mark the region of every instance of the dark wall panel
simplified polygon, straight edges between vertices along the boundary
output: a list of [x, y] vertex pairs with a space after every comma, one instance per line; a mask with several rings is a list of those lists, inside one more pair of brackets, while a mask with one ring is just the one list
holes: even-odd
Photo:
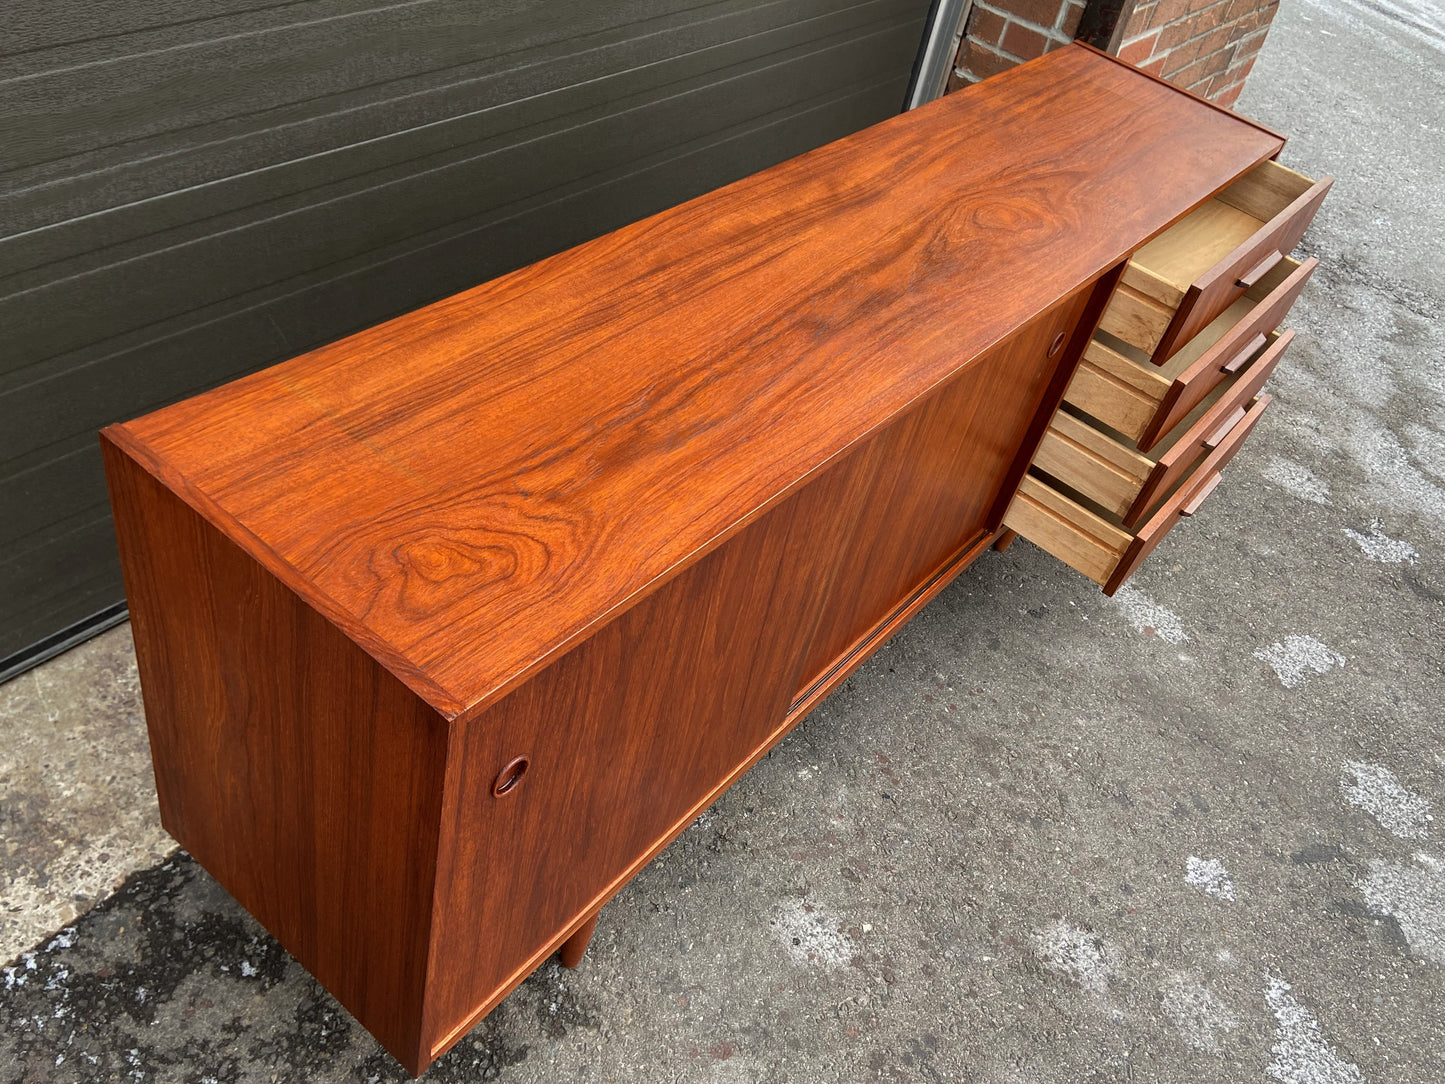
[[923, 32], [927, 0], [682, 3], [678, 0], [595, 0], [574, 4], [429, 0], [383, 6], [340, 0], [261, 5], [253, 0], [153, 0], [124, 4], [11, 0], [0, 45], [0, 539], [0, 659], [120, 598], [94, 431], [457, 291], [885, 118], [900, 109]]

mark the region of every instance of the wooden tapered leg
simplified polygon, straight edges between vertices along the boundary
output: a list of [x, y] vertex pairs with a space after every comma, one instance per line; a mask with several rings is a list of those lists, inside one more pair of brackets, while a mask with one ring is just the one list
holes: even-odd
[[1002, 553], [1010, 546], [1017, 536], [1016, 532], [1010, 529], [1005, 529], [997, 538], [993, 544], [993, 549], [998, 552]]
[[597, 926], [599, 915], [595, 914], [564, 943], [559, 951], [560, 962], [567, 968], [574, 969], [579, 966]]

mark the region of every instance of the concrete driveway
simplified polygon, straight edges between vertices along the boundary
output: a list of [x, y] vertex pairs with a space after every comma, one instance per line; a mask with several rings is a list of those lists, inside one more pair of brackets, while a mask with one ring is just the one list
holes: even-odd
[[[1027, 544], [984, 557], [611, 903], [580, 971], [546, 965], [428, 1074], [435, 1081], [1120, 1081], [1422, 1084], [1445, 1079], [1445, 821], [1445, 586], [1445, 19], [1438, 8], [1336, 0], [1287, 0], [1238, 108], [1291, 136], [1285, 163], [1339, 180], [1302, 247], [1324, 261], [1291, 320], [1299, 338], [1270, 386], [1277, 403], [1205, 512], [1173, 534], [1115, 600]], [[0, 689], [1, 938], [0, 1080], [380, 1081], [406, 1078], [367, 1034], [158, 830], [128, 632], [121, 627]]]

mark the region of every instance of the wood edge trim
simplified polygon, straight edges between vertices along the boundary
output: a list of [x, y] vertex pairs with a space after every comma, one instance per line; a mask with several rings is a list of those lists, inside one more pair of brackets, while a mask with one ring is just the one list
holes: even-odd
[[308, 589], [308, 581], [296, 569], [211, 498], [158, 457], [120, 422], [101, 429], [99, 436], [129, 458], [259, 564], [305, 604], [317, 610], [370, 657], [449, 722], [461, 707], [459, 701], [336, 603], [329, 595]]
[[1131, 530], [1136, 528], [1158, 492], [1163, 487], [1168, 475], [1168, 467], [1161, 461], [1141, 488], [1133, 503], [1122, 515], [1122, 524]]
[[1261, 161], [1276, 157], [1287, 141], [1287, 137], [1255, 120], [1241, 115], [1204, 97], [1186, 89], [1178, 87], [1159, 76], [1142, 70], [1114, 55], [1085, 42], [1075, 41], [1072, 45], [1104, 57], [1144, 78], [1151, 80], [1216, 111], [1224, 114], [1232, 119], [1249, 126], [1279, 141], [1279, 146], [1271, 153], [1265, 156]]
[[[1163, 366], [1177, 350], [1176, 345], [1188, 320], [1192, 317], [1202, 295], [1199, 278], [1189, 285], [1182, 302], [1175, 310], [1168, 325], [1150, 356], [1150, 363], [1156, 366]], [[1212, 274], [1221, 264], [1216, 264], [1206, 275]]]
[[[434, 1024], [430, 981], [437, 971], [441, 949], [441, 925], [435, 917], [444, 913], [443, 885], [454, 873], [455, 832], [439, 831], [436, 851], [434, 856], [426, 956], [423, 968], [423, 993], [414, 1061], [402, 1061], [403, 1065], [413, 1078], [421, 1076], [440, 1053], [427, 1040]], [[442, 790], [438, 811], [439, 825], [454, 824], [462, 785], [463, 758], [461, 752], [463, 733], [460, 727], [450, 726], [447, 733], [445, 766], [442, 775]]]

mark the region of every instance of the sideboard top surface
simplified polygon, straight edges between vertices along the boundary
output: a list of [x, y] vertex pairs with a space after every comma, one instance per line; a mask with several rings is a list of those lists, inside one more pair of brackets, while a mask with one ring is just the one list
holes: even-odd
[[448, 718], [471, 717], [594, 628], [677, 572], [1054, 301], [1087, 283], [1282, 144], [1278, 136], [1083, 47], [1070, 47], [548, 259], [197, 397], [108, 430], [106, 434]]

